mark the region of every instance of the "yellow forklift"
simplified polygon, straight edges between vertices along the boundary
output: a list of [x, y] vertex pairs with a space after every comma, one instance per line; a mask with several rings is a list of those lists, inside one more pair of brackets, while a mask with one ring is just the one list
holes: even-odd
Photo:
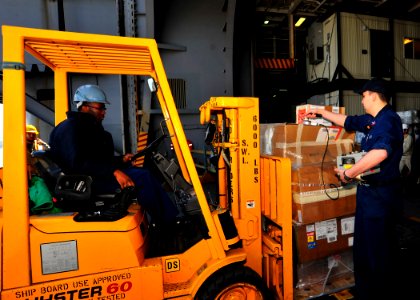
[[[212, 98], [200, 107], [201, 124], [213, 123], [213, 134], [208, 139], [217, 154], [217, 197], [211, 201], [207, 197], [194, 163], [173, 98], [156, 43], [153, 39], [121, 37], [6, 26], [2, 26], [3, 50], [4, 160], [2, 172], [3, 196], [1, 200], [0, 223], [2, 238], [0, 244], [0, 281], [1, 299], [28, 300], [66, 300], [93, 299], [97, 300], [146, 299], [293, 299], [291, 166], [289, 159], [260, 156], [258, 98], [219, 97]], [[170, 138], [177, 158], [169, 160], [156, 150], [156, 140], [149, 146], [150, 156], [174, 193], [176, 201], [190, 221], [188, 226], [173, 229], [171, 233], [155, 232], [148, 222], [145, 211], [132, 199], [123, 202], [119, 199], [106, 209], [112, 209], [116, 202], [124, 212], [110, 219], [89, 218], [89, 214], [78, 210], [36, 215], [29, 213], [27, 161], [25, 143], [25, 57], [29, 54], [54, 72], [54, 108], [56, 124], [65, 119], [69, 106], [68, 74], [116, 74], [140, 76], [146, 80], [159, 101], [163, 116], [165, 135]], [[70, 203], [76, 199], [71, 191], [64, 196], [53, 190], [53, 195]]]

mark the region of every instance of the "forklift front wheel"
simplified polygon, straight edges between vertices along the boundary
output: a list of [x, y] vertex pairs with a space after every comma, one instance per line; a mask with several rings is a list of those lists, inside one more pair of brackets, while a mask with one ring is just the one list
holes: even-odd
[[236, 265], [235, 267], [229, 267], [219, 270], [211, 276], [210, 276], [197, 293], [195, 299], [198, 300], [206, 300], [204, 299], [212, 300], [216, 299], [220, 300], [233, 299], [253, 299], [257, 300], [272, 299], [269, 295], [269, 292], [259, 275], [250, 268]]

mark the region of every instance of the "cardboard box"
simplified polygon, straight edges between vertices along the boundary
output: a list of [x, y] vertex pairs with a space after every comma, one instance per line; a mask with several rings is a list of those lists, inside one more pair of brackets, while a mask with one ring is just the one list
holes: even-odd
[[319, 163], [323, 160], [326, 162], [336, 162], [336, 157], [353, 151], [354, 139], [354, 133], [345, 132], [344, 128], [338, 127], [312, 126], [300, 124], [272, 123], [270, 124], [260, 124], [261, 154], [277, 156], [290, 158], [293, 167], [298, 167], [307, 164]]
[[[345, 113], [345, 109], [344, 107], [332, 106], [323, 106], [319, 105], [305, 104], [306, 105], [302, 105], [296, 106], [296, 123], [299, 124], [303, 124], [305, 117], [306, 114], [312, 109], [318, 108], [320, 109], [324, 109], [331, 112], [343, 114]], [[310, 126], [311, 125], [318, 125], [330, 126], [334, 125], [330, 122], [322, 118], [314, 118], [307, 120], [311, 122]]]
[[293, 229], [295, 238], [296, 254], [296, 261], [299, 263], [304, 263], [327, 257], [341, 251], [346, 250], [353, 246], [354, 216], [354, 215], [330, 219], [305, 225], [299, 224], [294, 224]]
[[330, 162], [320, 163], [304, 165], [300, 167], [292, 169], [293, 219], [297, 222], [305, 224], [311, 223], [322, 220], [338, 217], [355, 213], [356, 199], [355, 201], [356, 185], [348, 185], [344, 187], [336, 176], [334, 169], [337, 164]]
[[341, 186], [341, 183], [337, 177], [334, 169], [338, 165], [334, 162], [318, 162], [316, 163], [303, 165], [298, 167], [292, 168], [292, 192], [297, 193], [302, 193], [310, 191], [315, 191], [328, 188], [332, 185], [339, 187]]
[[345, 216], [346, 215], [354, 214], [356, 209], [356, 186], [354, 185], [349, 188], [345, 188], [341, 187], [323, 190], [313, 191], [302, 193], [293, 193], [292, 216], [294, 221], [301, 224], [308, 224], [327, 219]]

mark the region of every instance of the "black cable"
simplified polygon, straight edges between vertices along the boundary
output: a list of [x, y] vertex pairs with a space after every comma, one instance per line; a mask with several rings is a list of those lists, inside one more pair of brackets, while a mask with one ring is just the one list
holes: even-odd
[[325, 128], [327, 135], [327, 140], [325, 149], [323, 155], [321, 163], [321, 177], [322, 185], [325, 191], [325, 193], [328, 197], [328, 198], [332, 200], [336, 200], [339, 199], [340, 194], [339, 193], [339, 189], [337, 185], [333, 183], [331, 183], [329, 184], [329, 188], [335, 188], [337, 191], [337, 196], [335, 197], [333, 197], [328, 193], [325, 182], [324, 181], [324, 163], [326, 154], [328, 149], [329, 141], [329, 134], [328, 127], [322, 124], [320, 125]]

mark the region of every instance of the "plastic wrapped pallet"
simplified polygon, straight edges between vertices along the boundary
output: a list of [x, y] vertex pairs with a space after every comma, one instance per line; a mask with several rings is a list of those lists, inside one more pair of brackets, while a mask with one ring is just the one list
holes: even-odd
[[[337, 291], [346, 289], [354, 286], [354, 279], [353, 264], [352, 249], [348, 249], [314, 261], [296, 265], [296, 272], [295, 298], [302, 299], [306, 299], [323, 295], [327, 295]], [[352, 294], [348, 298], [338, 298], [340, 299], [353, 299]], [[343, 295], [345, 296], [346, 291], [343, 291]]]
[[306, 165], [292, 169], [292, 186], [293, 208], [293, 219], [298, 222], [305, 224], [336, 217], [352, 214], [355, 212], [356, 200], [355, 201], [356, 185], [348, 185], [343, 187], [333, 171], [337, 163], [329, 162], [327, 163], [318, 163]]
[[354, 137], [354, 133], [350, 133], [339, 127], [312, 126], [300, 124], [272, 123], [270, 124], [260, 124], [261, 154], [290, 158], [294, 168], [309, 164], [318, 163], [322, 161], [327, 162], [335, 162], [338, 155], [348, 153], [353, 151]]

